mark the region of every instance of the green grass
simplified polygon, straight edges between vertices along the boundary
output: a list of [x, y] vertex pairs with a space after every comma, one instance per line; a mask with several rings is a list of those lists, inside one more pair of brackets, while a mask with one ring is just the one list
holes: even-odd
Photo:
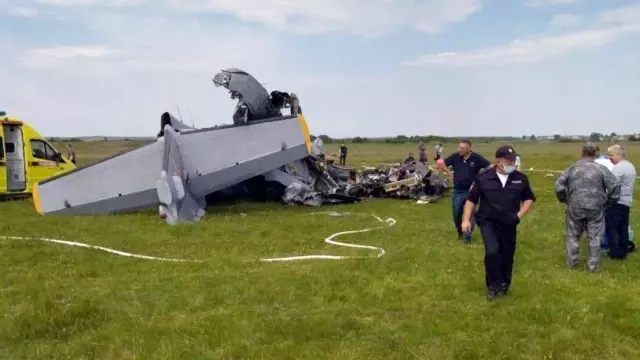
[[[542, 173], [529, 173], [539, 200], [520, 226], [514, 280], [509, 296], [489, 304], [485, 299], [482, 244], [477, 231], [469, 248], [456, 242], [448, 197], [437, 204], [418, 205], [413, 201], [376, 200], [321, 209], [350, 212], [354, 215], [340, 218], [309, 214], [319, 209], [272, 204], [236, 204], [213, 207], [198, 225], [167, 227], [154, 212], [105, 217], [37, 216], [30, 200], [0, 203], [0, 235], [60, 238], [156, 256], [206, 260], [202, 263], [172, 263], [126, 258], [97, 251], [29, 240], [0, 240], [0, 312], [0, 359], [501, 359], [640, 359], [640, 286], [636, 277], [640, 270], [637, 254], [624, 263], [614, 263], [603, 256], [601, 273], [565, 269], [563, 207], [555, 201], [552, 189], [554, 178]], [[367, 213], [397, 219], [397, 226], [383, 230], [346, 236], [337, 240], [383, 247], [388, 252], [382, 259], [321, 260], [286, 263], [260, 263], [258, 258], [307, 254], [376, 255], [373, 251], [327, 246], [321, 239], [335, 232], [378, 225]], [[579, 154], [580, 144], [518, 144], [524, 167], [563, 169]], [[353, 165], [398, 161], [417, 146], [403, 145], [351, 145], [348, 161]], [[80, 162], [89, 162], [109, 153], [131, 147], [131, 143], [82, 143], [76, 146]], [[498, 144], [479, 144], [475, 150], [490, 157]], [[630, 146], [631, 160], [640, 165], [640, 146]], [[637, 225], [640, 215], [634, 208], [631, 221]], [[329, 144], [329, 151], [337, 151], [338, 144]], [[585, 265], [585, 242], [581, 262]]]

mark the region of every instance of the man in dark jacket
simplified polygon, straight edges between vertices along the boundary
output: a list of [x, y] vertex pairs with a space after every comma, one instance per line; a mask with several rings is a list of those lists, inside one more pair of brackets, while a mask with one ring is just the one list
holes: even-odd
[[[444, 160], [446, 166], [443, 170], [448, 174], [449, 180], [453, 180], [453, 189], [451, 193], [452, 208], [454, 224], [457, 230], [459, 240], [463, 240], [466, 243], [470, 243], [473, 229], [473, 222], [471, 228], [466, 232], [461, 229], [461, 225], [464, 205], [468, 195], [471, 185], [479, 173], [492, 165], [485, 157], [471, 150], [471, 142], [468, 140], [462, 140], [459, 145], [458, 149], [458, 153], [454, 153]], [[448, 168], [449, 167], [453, 168], [453, 175]]]
[[479, 208], [475, 217], [481, 233], [485, 249], [485, 277], [487, 289], [487, 298], [491, 300], [498, 296], [506, 295], [511, 284], [514, 259], [516, 246], [517, 226], [522, 218], [531, 208], [536, 198], [532, 190], [527, 176], [516, 170], [515, 164], [516, 152], [511, 146], [502, 146], [496, 152], [496, 166], [479, 175], [472, 186], [464, 208], [464, 217], [461, 227], [464, 232], [470, 231], [472, 225], [471, 220], [474, 208], [479, 204]]
[[339, 159], [340, 165], [346, 165], [346, 159], [348, 151], [348, 149], [347, 147], [343, 142], [340, 147], [340, 154]]

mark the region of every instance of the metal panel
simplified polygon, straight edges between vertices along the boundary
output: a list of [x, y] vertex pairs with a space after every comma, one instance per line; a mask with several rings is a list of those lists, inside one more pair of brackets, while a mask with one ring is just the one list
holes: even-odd
[[[151, 189], [155, 189], [154, 185], [159, 176], [163, 152], [163, 141], [159, 141], [120, 155], [109, 160], [92, 165], [59, 177], [53, 181], [43, 182], [38, 185], [41, 209], [44, 214], [63, 209], [68, 205], [73, 207], [142, 192]], [[137, 207], [145, 205], [131, 200], [127, 200], [130, 206]], [[132, 199], [138, 199], [135, 195]]]
[[[191, 131], [177, 136], [185, 170], [189, 173], [186, 184], [196, 197], [201, 197], [300, 159], [308, 155], [305, 136], [296, 116], [241, 126], [222, 127]], [[155, 186], [161, 172], [164, 152], [164, 139], [160, 138], [157, 142], [144, 146], [95, 164], [41, 183], [38, 188], [40, 207], [43, 214], [60, 213], [87, 214], [103, 214], [144, 209], [159, 205]]]
[[212, 193], [253, 177], [263, 174], [269, 171], [285, 165], [303, 157], [308, 155], [305, 145], [300, 145], [283, 151], [276, 152], [244, 162], [216, 171], [205, 174], [189, 180], [189, 185], [195, 196], [203, 196]]

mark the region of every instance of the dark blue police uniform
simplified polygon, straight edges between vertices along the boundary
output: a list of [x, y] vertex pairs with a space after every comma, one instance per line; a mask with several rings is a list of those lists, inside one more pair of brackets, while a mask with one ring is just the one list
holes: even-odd
[[[522, 202], [529, 200], [536, 200], [527, 176], [517, 171], [512, 172], [508, 177], [504, 187], [498, 175], [496, 167], [479, 174], [469, 193], [468, 200], [475, 204], [481, 203], [475, 216], [475, 220], [479, 227], [485, 248], [485, 256], [484, 260], [486, 285], [489, 293], [495, 295], [502, 293], [506, 294], [511, 284], [514, 258], [516, 246], [517, 225], [521, 222], [518, 215]], [[497, 158], [506, 157], [503, 151], [509, 151], [502, 147], [496, 153]], [[509, 147], [511, 155], [516, 153]]]
[[491, 165], [488, 160], [478, 153], [472, 152], [466, 160], [459, 153], [454, 153], [444, 160], [447, 167], [451, 166], [454, 172], [453, 179], [453, 188], [451, 193], [452, 199], [452, 203], [453, 221], [458, 233], [458, 238], [468, 242], [470, 239], [473, 229], [467, 234], [463, 234], [461, 228], [464, 206], [472, 184], [481, 170]]

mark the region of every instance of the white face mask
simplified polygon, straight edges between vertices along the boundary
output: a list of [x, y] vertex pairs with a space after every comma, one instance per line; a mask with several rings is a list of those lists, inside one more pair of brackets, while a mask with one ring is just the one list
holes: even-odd
[[503, 165], [502, 170], [505, 174], [510, 174], [516, 171], [516, 166], [514, 165], [509, 166]]

